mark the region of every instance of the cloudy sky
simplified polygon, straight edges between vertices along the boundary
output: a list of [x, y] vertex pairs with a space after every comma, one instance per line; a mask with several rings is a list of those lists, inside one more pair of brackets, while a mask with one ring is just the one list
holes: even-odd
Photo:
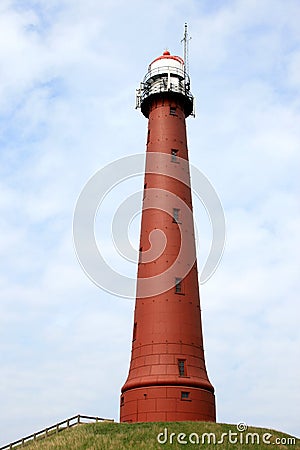
[[[135, 108], [135, 89], [146, 73], [148, 64], [166, 49], [181, 56], [184, 21], [188, 21], [190, 34], [190, 74], [196, 102], [196, 118], [188, 118], [190, 161], [205, 173], [217, 191], [225, 210], [227, 241], [224, 256], [216, 273], [201, 289], [206, 358], [209, 375], [216, 391], [218, 421], [268, 427], [299, 435], [300, 400], [299, 391], [300, 368], [299, 303], [299, 257], [300, 51], [299, 0], [154, 0], [150, 2], [111, 0], [0, 0], [0, 333], [0, 446], [78, 413], [118, 419], [120, 389], [126, 378], [129, 364], [134, 303], [101, 291], [82, 271], [75, 254], [72, 235], [72, 218], [77, 198], [90, 176], [111, 161], [130, 154], [144, 152], [147, 121]], [[194, 200], [199, 238], [199, 262], [203, 265], [210, 243], [210, 225], [199, 200]], [[107, 234], [103, 238], [103, 248], [127, 274], [135, 276], [136, 266], [120, 258]], [[111, 210], [120, 197], [114, 194], [98, 218], [99, 225], [109, 230]], [[123, 191], [129, 194], [141, 188], [144, 180], [140, 177], [124, 186]], [[139, 229], [137, 219], [129, 233], [137, 246]]]

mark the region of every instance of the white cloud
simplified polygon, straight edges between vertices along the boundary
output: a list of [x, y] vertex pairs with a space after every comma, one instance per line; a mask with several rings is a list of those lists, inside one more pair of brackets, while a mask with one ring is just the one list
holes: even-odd
[[299, 89], [300, 81], [300, 52], [298, 51], [293, 51], [287, 58], [287, 80], [293, 88]]
[[[215, 3], [191, 1], [153, 1], [151, 9], [141, 8], [138, 2], [99, 2], [95, 0], [73, 2], [69, 1], [1, 2], [0, 11], [0, 143], [0, 241], [1, 257], [0, 347], [2, 366], [0, 377], [0, 400], [3, 405], [1, 445], [78, 412], [118, 418], [119, 390], [126, 377], [129, 362], [133, 303], [113, 297], [94, 286], [81, 270], [74, 252], [71, 232], [73, 208], [79, 193], [89, 177], [100, 167], [116, 158], [144, 150], [147, 121], [134, 109], [134, 91], [147, 69], [149, 62], [167, 46], [179, 54], [184, 20], [188, 20], [192, 36], [190, 58], [193, 91], [197, 102], [197, 118], [188, 120], [190, 158], [211, 180], [223, 202], [227, 223], [227, 246], [219, 270], [201, 290], [207, 367], [216, 390], [219, 420], [225, 422], [245, 420], [254, 425], [266, 426], [297, 434], [297, 398], [299, 371], [297, 318], [299, 225], [297, 198], [299, 191], [299, 103], [294, 94], [299, 86], [297, 73], [299, 49], [298, 1], [271, 0]], [[208, 248], [210, 233], [198, 224], [200, 251]]]

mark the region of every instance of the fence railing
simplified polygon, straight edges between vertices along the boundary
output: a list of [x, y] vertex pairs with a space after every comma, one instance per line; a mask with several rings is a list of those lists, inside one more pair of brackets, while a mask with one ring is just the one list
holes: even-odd
[[68, 428], [70, 428], [79, 424], [89, 423], [94, 422], [101, 422], [105, 421], [110, 422], [114, 422], [114, 419], [108, 419], [92, 416], [81, 415], [77, 415], [63, 421], [27, 436], [2, 447], [0, 447], [0, 450], [10, 450], [22, 447], [24, 444], [28, 444], [31, 441], [33, 441], [46, 438], [62, 431]]

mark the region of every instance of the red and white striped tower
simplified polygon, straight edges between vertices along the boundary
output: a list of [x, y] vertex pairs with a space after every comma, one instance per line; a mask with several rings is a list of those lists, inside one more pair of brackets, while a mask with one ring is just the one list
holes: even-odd
[[138, 271], [131, 361], [128, 377], [122, 389], [120, 405], [120, 422], [183, 421], [216, 421], [214, 389], [207, 376], [204, 357], [198, 278], [193, 219], [185, 118], [193, 114], [193, 97], [190, 91], [190, 83], [182, 58], [166, 51], [152, 62], [137, 94], [137, 105], [148, 120], [148, 131], [144, 190]]

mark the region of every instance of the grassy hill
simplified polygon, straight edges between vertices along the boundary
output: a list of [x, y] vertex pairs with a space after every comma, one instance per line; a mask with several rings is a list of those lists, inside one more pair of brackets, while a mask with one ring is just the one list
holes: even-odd
[[[288, 449], [300, 449], [300, 439], [294, 439], [294, 443], [289, 440], [291, 436], [272, 430], [250, 427], [244, 432], [238, 431], [236, 425], [199, 422], [140, 423], [135, 424], [103, 423], [84, 424], [62, 431], [58, 434], [25, 446], [26, 450], [115, 450], [132, 449], [136, 450], [169, 449], [193, 449], [242, 450], [249, 449], [253, 450]], [[160, 442], [156, 439], [159, 434]], [[214, 433], [209, 435], [203, 433]]]

